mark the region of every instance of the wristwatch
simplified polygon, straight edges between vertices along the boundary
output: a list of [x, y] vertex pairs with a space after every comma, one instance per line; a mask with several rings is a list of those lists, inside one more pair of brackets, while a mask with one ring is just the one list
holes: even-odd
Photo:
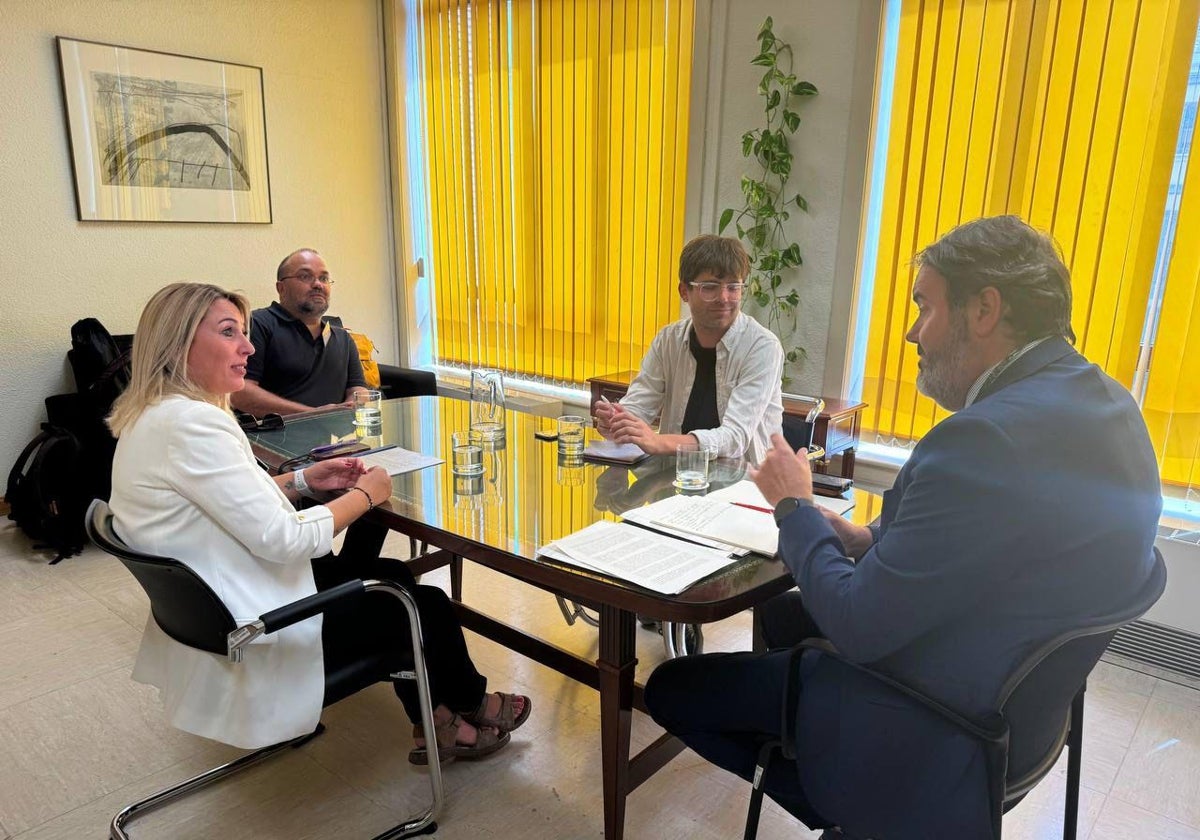
[[781, 526], [784, 519], [790, 514], [800, 507], [808, 507], [812, 505], [811, 500], [794, 497], [785, 497], [778, 502], [774, 509], [774, 518], [778, 526]]

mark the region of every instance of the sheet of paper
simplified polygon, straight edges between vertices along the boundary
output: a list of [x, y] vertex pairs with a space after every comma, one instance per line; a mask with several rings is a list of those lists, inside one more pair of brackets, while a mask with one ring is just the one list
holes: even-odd
[[444, 463], [444, 459], [428, 456], [398, 447], [391, 447], [380, 451], [372, 452], [359, 456], [363, 463], [369, 467], [380, 466], [386, 469], [389, 475], [393, 476], [422, 469], [431, 466]]
[[677, 594], [695, 582], [735, 562], [726, 552], [696, 545], [630, 525], [600, 521], [540, 549], [539, 554], [591, 569], [660, 593]]
[[678, 538], [690, 540], [699, 544], [733, 553], [740, 557], [745, 555], [750, 550], [709, 539], [699, 535], [661, 524], [659, 520], [668, 516], [679, 506], [687, 504], [688, 497], [676, 495], [668, 497], [648, 505], [631, 509], [622, 514], [623, 520], [656, 530]]
[[655, 521], [666, 526], [744, 548], [768, 556], [775, 556], [778, 544], [778, 530], [771, 513], [739, 506], [705, 496], [691, 497], [677, 497], [686, 499], [686, 503], [666, 512]]
[[597, 440], [588, 444], [583, 451], [583, 458], [626, 464], [633, 464], [650, 456], [635, 444], [619, 444], [606, 440]]
[[[753, 482], [749, 480], [742, 480], [732, 485], [706, 494], [705, 498], [712, 499], [718, 499], [732, 503], [739, 503], [771, 510], [771, 507]], [[839, 515], [843, 515], [855, 506], [853, 499], [848, 500], [839, 498], [819, 495], [814, 495], [813, 500], [814, 504], [830, 510]]]

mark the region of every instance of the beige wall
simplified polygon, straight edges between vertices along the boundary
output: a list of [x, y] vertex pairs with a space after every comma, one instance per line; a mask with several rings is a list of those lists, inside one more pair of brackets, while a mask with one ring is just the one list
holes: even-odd
[[[144, 301], [158, 288], [172, 280], [205, 280], [244, 290], [258, 307], [274, 299], [274, 268], [281, 257], [300, 244], [321, 249], [337, 281], [331, 310], [373, 337], [384, 361], [395, 361], [396, 343], [378, 8], [375, 0], [0, 0], [0, 391], [0, 465], [5, 471], [44, 418], [43, 397], [75, 388], [65, 360], [71, 323], [85, 316], [98, 316], [113, 333], [132, 332]], [[54, 37], [58, 35], [242, 63], [263, 67], [273, 218], [271, 225], [105, 223], [77, 221]]]
[[740, 179], [753, 168], [741, 154], [741, 134], [763, 124], [762, 101], [756, 90], [764, 69], [749, 63], [758, 50], [757, 33], [767, 15], [773, 18], [775, 35], [793, 45], [795, 74], [817, 86], [820, 95], [798, 104], [802, 122], [791, 144], [795, 158], [788, 195], [797, 190], [808, 200], [809, 213], [793, 209], [786, 228], [801, 249], [805, 263], [799, 274], [801, 305], [795, 341], [807, 349], [807, 360], [796, 370], [788, 391], [839, 397], [854, 286], [873, 103], [875, 63], [882, 3], [877, 0], [701, 0], [697, 6], [696, 70], [693, 76], [692, 141], [689, 148], [688, 233], [715, 232], [723, 208], [741, 206]]

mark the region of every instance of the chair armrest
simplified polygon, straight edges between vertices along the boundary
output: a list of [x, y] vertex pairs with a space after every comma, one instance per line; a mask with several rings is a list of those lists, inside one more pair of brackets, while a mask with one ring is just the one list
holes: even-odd
[[387, 398], [397, 398], [415, 396], [435, 396], [437, 392], [437, 382], [435, 374], [429, 371], [419, 370], [384, 364], [379, 364], [381, 387]]
[[285, 605], [263, 614], [258, 620], [237, 628], [227, 635], [228, 656], [231, 662], [237, 663], [242, 661], [243, 648], [261, 635], [274, 632], [326, 611], [339, 602], [348, 601], [365, 593], [363, 580], [352, 580]]

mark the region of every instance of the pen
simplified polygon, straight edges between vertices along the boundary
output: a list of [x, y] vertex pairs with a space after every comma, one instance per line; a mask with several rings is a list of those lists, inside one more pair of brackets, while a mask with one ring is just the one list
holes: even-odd
[[764, 507], [741, 502], [736, 502], [736, 501], [731, 504], [744, 508], [770, 514], [775, 514], [772, 509]]

